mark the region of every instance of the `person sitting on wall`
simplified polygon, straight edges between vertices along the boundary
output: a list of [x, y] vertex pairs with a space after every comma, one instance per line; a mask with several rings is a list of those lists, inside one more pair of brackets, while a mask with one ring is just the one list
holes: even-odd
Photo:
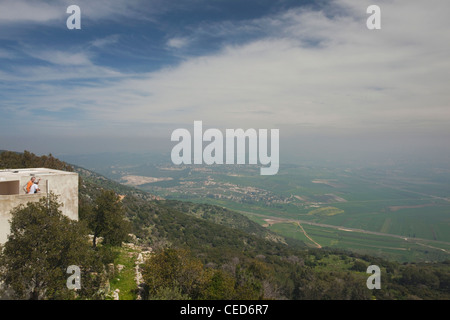
[[39, 184], [39, 179], [38, 181], [34, 180], [34, 182], [30, 188], [30, 190], [28, 194], [34, 194], [38, 192], [39, 191], [40, 191], [38, 184]]

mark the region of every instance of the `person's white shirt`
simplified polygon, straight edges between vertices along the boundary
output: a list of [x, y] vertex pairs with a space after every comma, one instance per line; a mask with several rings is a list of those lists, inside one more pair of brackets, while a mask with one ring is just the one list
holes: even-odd
[[36, 191], [40, 188], [39, 187], [35, 182], [30, 188], [29, 194], [33, 194], [37, 192]]

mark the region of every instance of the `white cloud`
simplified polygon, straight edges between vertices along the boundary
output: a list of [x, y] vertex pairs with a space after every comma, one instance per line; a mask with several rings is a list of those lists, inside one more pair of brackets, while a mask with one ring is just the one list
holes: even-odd
[[102, 48], [118, 43], [120, 36], [121, 35], [111, 35], [103, 38], [99, 38], [94, 40], [90, 43], [93, 47]]
[[[396, 128], [396, 123], [409, 119], [410, 130], [416, 125], [422, 125], [424, 116], [441, 124], [444, 119], [450, 121], [450, 113], [448, 107], [449, 60], [447, 56], [450, 41], [448, 31], [449, 24], [442, 6], [429, 7], [420, 1], [401, 2], [393, 1], [382, 3], [383, 29], [379, 31], [370, 31], [365, 27], [366, 9], [370, 1], [346, 1], [333, 2], [335, 7], [341, 4], [341, 15], [329, 18], [326, 12], [316, 12], [302, 9], [252, 22], [262, 24], [270, 20], [271, 36], [245, 45], [225, 48], [218, 54], [190, 59], [177, 67], [150, 74], [146, 79], [128, 80], [120, 83], [120, 88], [132, 88], [148, 93], [142, 96], [135, 96], [132, 105], [128, 103], [122, 119], [132, 121], [150, 120], [160, 122], [175, 122], [201, 119], [212, 125], [234, 126], [239, 125], [268, 127], [284, 124], [308, 123], [313, 126], [351, 128], [385, 127]], [[274, 34], [280, 34], [281, 38], [275, 39]]]
[[0, 5], [0, 23], [21, 22], [37, 22], [41, 23], [59, 19], [63, 16], [65, 12], [61, 12], [57, 6], [51, 5], [45, 2], [30, 1], [18, 0], [4, 0]]
[[34, 52], [29, 52], [29, 54], [35, 58], [58, 65], [65, 66], [75, 66], [92, 65], [90, 59], [87, 54], [82, 52], [74, 53], [62, 51], [54, 50], [50, 51], [46, 51]]
[[[179, 65], [143, 75], [118, 74], [115, 81], [101, 81], [92, 87], [80, 86], [67, 89], [50, 91], [45, 100], [33, 101], [36, 108], [52, 105], [62, 108], [77, 107], [102, 123], [130, 123], [130, 129], [137, 124], [154, 123], [171, 125], [192, 124], [194, 120], [203, 120], [204, 126], [281, 128], [285, 127], [294, 132], [299, 126], [331, 130], [400, 130], [413, 131], [419, 128], [447, 132], [450, 119], [448, 86], [450, 78], [450, 36], [447, 15], [450, 4], [444, 1], [380, 1], [382, 12], [382, 30], [371, 31], [366, 28], [366, 9], [373, 1], [335, 0], [321, 12], [304, 9], [292, 9], [284, 13], [247, 22], [251, 31], [257, 26], [267, 36], [242, 45], [226, 46], [220, 52], [200, 57], [188, 57]], [[41, 54], [41, 58], [63, 65], [69, 63], [88, 66], [90, 57], [81, 55], [66, 60], [64, 56]], [[185, 45], [182, 38], [173, 38], [166, 44], [175, 48]], [[89, 72], [87, 67], [67, 75], [76, 77]], [[240, 23], [235, 27], [243, 31], [244, 25]], [[229, 23], [229, 32], [234, 33]], [[98, 124], [93, 130], [99, 130]]]
[[179, 49], [185, 47], [189, 42], [190, 41], [186, 38], [172, 38], [167, 41], [167, 46], [170, 48]]
[[153, 15], [160, 11], [162, 7], [159, 0], [100, 0], [93, 1], [89, 0], [61, 0], [48, 2], [44, 0], [3, 0], [0, 4], [0, 24], [11, 23], [32, 23], [47, 24], [56, 21], [65, 21], [69, 15], [66, 11], [67, 7], [75, 4], [79, 6], [81, 11], [82, 19], [87, 19], [95, 21], [107, 19], [114, 20], [125, 17], [133, 17], [133, 19], [151, 20]]

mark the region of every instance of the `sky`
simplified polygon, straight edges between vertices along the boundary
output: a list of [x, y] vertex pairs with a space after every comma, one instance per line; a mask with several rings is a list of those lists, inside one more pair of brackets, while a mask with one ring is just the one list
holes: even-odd
[[[376, 157], [387, 160], [394, 155], [405, 158], [450, 159], [450, 18], [450, 2], [446, 0], [342, 0], [320, 1], [284, 0], [95, 0], [44, 1], [28, 0], [0, 0], [0, 149], [20, 151], [27, 150], [40, 154], [80, 154], [100, 152], [153, 151], [169, 152], [174, 145], [170, 140], [171, 132], [178, 128], [193, 130], [193, 122], [201, 119], [205, 128], [232, 129], [264, 128], [280, 130], [280, 161], [308, 156], [331, 160], [335, 158]], [[381, 30], [369, 30], [365, 24], [370, 15], [365, 10], [374, 3], [381, 8]], [[76, 4], [81, 9], [81, 30], [68, 30], [66, 22], [70, 15], [66, 7]]]

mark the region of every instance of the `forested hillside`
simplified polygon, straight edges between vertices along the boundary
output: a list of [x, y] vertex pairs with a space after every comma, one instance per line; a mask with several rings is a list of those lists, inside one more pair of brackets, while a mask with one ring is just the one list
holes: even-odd
[[[144, 298], [155, 299], [354, 299], [450, 299], [450, 262], [427, 264], [402, 264], [368, 256], [362, 256], [342, 251], [323, 249], [307, 249], [302, 243], [284, 238], [267, 230], [238, 213], [220, 207], [186, 202], [158, 200], [150, 194], [117, 183], [88, 170], [63, 163], [50, 155], [41, 157], [28, 152], [20, 153], [2, 152], [0, 156], [0, 168], [47, 167], [64, 170], [74, 170], [80, 174], [79, 195], [79, 210], [80, 222], [89, 225], [91, 235], [94, 231], [92, 213], [101, 210], [102, 203], [99, 199], [105, 199], [105, 190], [112, 190], [119, 200], [117, 210], [123, 210], [133, 241], [137, 247], [152, 248], [153, 253], [142, 266], [145, 292]], [[378, 265], [381, 270], [381, 290], [369, 290], [365, 282], [369, 276], [366, 272], [368, 265]], [[121, 245], [112, 242], [113, 251]], [[102, 256], [102, 263], [107, 264], [109, 260]], [[95, 251], [102, 250], [104, 244], [98, 246]], [[120, 229], [122, 225], [113, 228]]]

